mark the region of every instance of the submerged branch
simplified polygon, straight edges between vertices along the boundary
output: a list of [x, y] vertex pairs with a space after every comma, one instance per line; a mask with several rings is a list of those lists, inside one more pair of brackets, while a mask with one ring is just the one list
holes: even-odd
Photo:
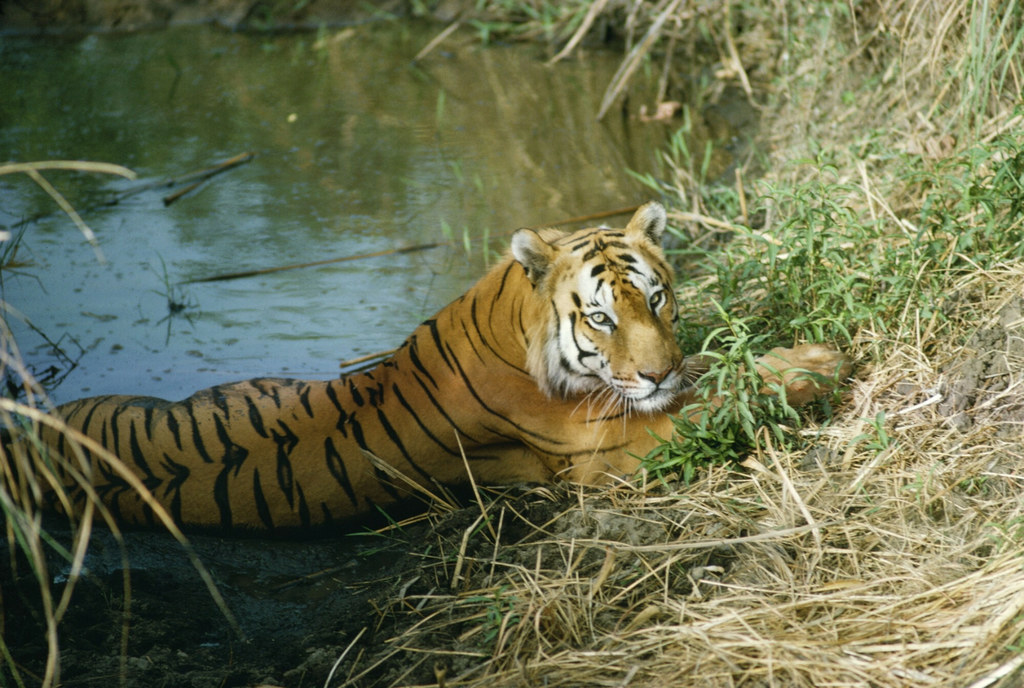
[[[197, 187], [204, 181], [252, 160], [255, 156], [255, 152], [245, 152], [213, 165], [178, 176], [142, 183], [112, 195], [104, 200], [86, 207], [85, 211], [117, 205], [126, 199], [145, 192], [160, 189], [177, 187], [186, 184], [190, 186], [163, 199], [165, 206], [169, 205]], [[28, 163], [9, 163], [0, 165], [0, 175], [21, 172], [32, 175], [38, 175], [38, 170], [68, 170], [116, 174], [132, 180], [137, 178], [136, 173], [125, 167], [113, 164], [82, 161], [44, 161]], [[36, 222], [53, 213], [42, 213], [21, 220], [11, 225], [12, 229]]]
[[350, 255], [297, 264], [286, 265], [228, 273], [184, 281], [183, 284], [211, 282], [228, 280], [254, 276], [301, 268], [314, 267], [330, 264], [368, 258], [408, 253], [425, 250], [447, 245], [443, 241], [378, 251], [364, 254]]
[[[302, 268], [314, 267], [355, 260], [410, 253], [450, 245], [446, 242], [432, 242], [410, 246], [383, 250], [362, 254], [344, 256], [308, 262], [226, 273], [183, 281], [182, 284], [189, 284], [231, 280]], [[568, 218], [554, 224], [532, 225], [531, 229], [585, 222], [635, 212], [639, 206], [628, 207], [594, 213]]]

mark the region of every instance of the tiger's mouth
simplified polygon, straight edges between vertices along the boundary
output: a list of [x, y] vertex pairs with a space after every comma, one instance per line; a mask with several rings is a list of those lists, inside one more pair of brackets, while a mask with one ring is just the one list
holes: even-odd
[[656, 384], [647, 383], [637, 380], [626, 382], [612, 379], [611, 384], [612, 388], [623, 403], [631, 410], [643, 413], [652, 413], [666, 410], [681, 391], [680, 375], [674, 372], [663, 380]]

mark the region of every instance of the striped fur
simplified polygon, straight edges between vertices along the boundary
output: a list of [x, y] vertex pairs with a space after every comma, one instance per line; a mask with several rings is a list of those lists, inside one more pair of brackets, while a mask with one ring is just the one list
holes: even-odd
[[[522, 230], [513, 237], [511, 253], [460, 298], [420, 325], [392, 357], [368, 372], [328, 381], [257, 379], [205, 389], [180, 402], [133, 396], [92, 397], [59, 408], [69, 425], [93, 437], [127, 463], [180, 524], [229, 529], [275, 530], [333, 524], [402, 499], [409, 488], [386, 474], [371, 456], [421, 485], [463, 483], [467, 479], [462, 450], [477, 482], [498, 483], [565, 479], [593, 484], [632, 474], [654, 442], [650, 431], [664, 438], [673, 432], [669, 414], [689, 402], [686, 365], [674, 338], [677, 315], [672, 273], [658, 246], [665, 223], [665, 211], [655, 202], [639, 209], [625, 230], [588, 229], [570, 233]], [[97, 461], [94, 480], [98, 493], [122, 522], [146, 524], [153, 516], [124, 481]], [[842, 357], [821, 347], [773, 353], [797, 366], [831, 374]], [[794, 384], [789, 397], [798, 402], [819, 392]], [[67, 451], [62, 438], [54, 434], [45, 439], [59, 451]]]

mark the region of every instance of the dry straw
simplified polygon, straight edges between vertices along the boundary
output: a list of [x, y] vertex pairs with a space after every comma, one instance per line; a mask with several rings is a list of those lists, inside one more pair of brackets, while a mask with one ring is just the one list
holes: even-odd
[[[851, 332], [860, 367], [828, 425], [805, 424], [802, 443], [782, 446], [765, 430], [741, 470], [710, 469], [691, 485], [596, 494], [570, 489], [538, 490], [484, 507], [463, 522], [443, 519], [415, 584], [404, 584], [379, 624], [391, 634], [350, 667], [340, 685], [416, 685], [431, 675], [438, 686], [740, 686], [1005, 687], [1024, 683], [1024, 261], [975, 254], [957, 239], [985, 225], [985, 206], [949, 202], [941, 210], [956, 229], [950, 242], [912, 278], [922, 286]], [[1022, 13], [1016, 3], [910, 0], [857, 3], [680, 3], [662, 2], [592, 3], [561, 33], [569, 43], [555, 58], [563, 60], [602, 17], [625, 12], [632, 42], [603, 108], [624, 92], [639, 56], [682, 55], [696, 25], [721, 53], [720, 78], [748, 91], [761, 111], [767, 182], [787, 185], [813, 178], [827, 165], [848, 218], [886, 229], [880, 240], [897, 249], [921, 240], [936, 187], [961, 184], [968, 173], [983, 177], [1006, 158], [996, 152], [968, 171], [946, 163], [976, 147], [1011, 140], [1020, 124]], [[666, 182], [689, 218], [718, 235], [746, 222], [745, 214], [714, 218], [692, 173], [676, 167]], [[786, 219], [768, 207], [755, 234], [767, 242]], [[1012, 213], [995, 216], [1008, 222], [996, 232], [1018, 231], [1020, 219]], [[878, 291], [893, 282], [878, 274]]]

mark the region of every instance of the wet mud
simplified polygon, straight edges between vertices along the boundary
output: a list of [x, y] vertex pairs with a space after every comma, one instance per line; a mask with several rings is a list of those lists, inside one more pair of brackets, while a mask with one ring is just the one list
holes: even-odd
[[[653, 511], [643, 518], [616, 514], [606, 497], [591, 498], [584, 512], [569, 488], [521, 486], [489, 501], [490, 525], [485, 524], [475, 503], [381, 535], [334, 536], [305, 541], [290, 541], [192, 536], [191, 544], [209, 571], [235, 620], [233, 624], [218, 606], [180, 545], [164, 532], [125, 533], [124, 548], [106, 531], [96, 531], [86, 563], [87, 568], [61, 626], [61, 686], [191, 687], [204, 686], [354, 686], [431, 685], [480, 675], [502, 654], [495, 646], [497, 631], [510, 607], [494, 592], [505, 574], [517, 568], [564, 570], [564, 548], [542, 543], [599, 540], [632, 544], [663, 541], [674, 536], [672, 521]], [[26, 681], [42, 675], [47, 650], [37, 587], [23, 561], [14, 576], [4, 549], [0, 588], [4, 591], [5, 639]], [[580, 547], [571, 565], [584, 580], [598, 576], [607, 555], [603, 547]], [[51, 558], [54, 595], [63, 589], [66, 566]], [[722, 554], [694, 553], [701, 564], [729, 565]], [[122, 551], [130, 563], [129, 602], [126, 606]], [[678, 585], [689, 588], [685, 576]]]

